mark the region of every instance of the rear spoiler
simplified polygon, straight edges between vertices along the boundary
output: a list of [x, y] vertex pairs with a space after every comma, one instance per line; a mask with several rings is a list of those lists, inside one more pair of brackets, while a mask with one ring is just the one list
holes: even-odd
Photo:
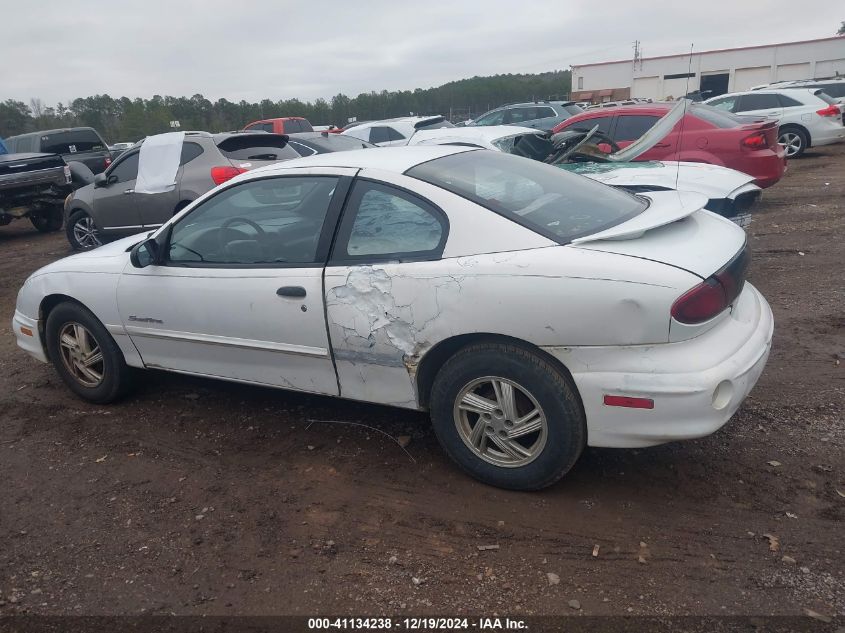
[[442, 122], [446, 120], [446, 117], [441, 115], [442, 116], [435, 116], [422, 119], [414, 124], [414, 129], [417, 130], [423, 127], [433, 124]]

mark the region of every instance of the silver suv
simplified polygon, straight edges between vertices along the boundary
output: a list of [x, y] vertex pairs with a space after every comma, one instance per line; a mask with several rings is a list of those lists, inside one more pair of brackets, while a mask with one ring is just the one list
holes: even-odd
[[66, 236], [72, 247], [77, 250], [90, 250], [109, 240], [158, 227], [194, 200], [214, 187], [243, 172], [279, 161], [297, 158], [301, 155], [288, 145], [288, 136], [253, 132], [213, 134], [206, 132], [187, 132], [183, 144], [180, 164], [176, 177], [176, 188], [165, 193], [147, 194], [135, 193], [134, 189], [139, 167], [139, 154], [142, 141], [120, 155], [104, 173], [96, 176], [93, 183], [79, 189], [66, 199], [64, 207], [66, 216]]
[[467, 123], [468, 126], [515, 125], [545, 130], [550, 130], [570, 117], [583, 112], [582, 108], [572, 101], [538, 101], [534, 102], [509, 104], [490, 111]]

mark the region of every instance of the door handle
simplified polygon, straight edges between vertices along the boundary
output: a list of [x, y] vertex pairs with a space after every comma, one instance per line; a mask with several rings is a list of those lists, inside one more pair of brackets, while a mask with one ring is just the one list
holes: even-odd
[[126, 195], [134, 193], [134, 189], [130, 189], [123, 190], [123, 194]]
[[658, 143], [653, 146], [656, 148], [666, 148], [670, 147], [670, 144], [668, 143]]
[[284, 297], [301, 298], [306, 296], [306, 291], [304, 287], [298, 286], [285, 286], [278, 289], [276, 294]]

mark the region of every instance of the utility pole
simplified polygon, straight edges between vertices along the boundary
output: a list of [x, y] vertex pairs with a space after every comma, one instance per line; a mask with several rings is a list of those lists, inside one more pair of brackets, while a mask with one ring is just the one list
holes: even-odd
[[637, 62], [639, 61], [640, 65], [640, 69], [642, 69], [642, 52], [640, 48], [640, 43], [638, 39], [634, 43], [634, 48], [633, 67], [635, 71], [637, 68]]

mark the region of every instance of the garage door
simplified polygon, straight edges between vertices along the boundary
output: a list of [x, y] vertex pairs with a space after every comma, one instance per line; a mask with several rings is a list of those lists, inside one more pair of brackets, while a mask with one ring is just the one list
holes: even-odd
[[816, 66], [815, 77], [830, 77], [839, 74], [845, 74], [845, 58], [841, 59], [833, 60], [817, 61]]
[[811, 65], [810, 63], [799, 63], [797, 64], [791, 64], [779, 65], [776, 70], [776, 81], [796, 80], [812, 78]]
[[741, 91], [748, 90], [755, 86], [767, 84], [771, 82], [771, 66], [761, 67], [737, 68], [734, 74], [734, 85], [732, 91], [736, 92]]
[[631, 97], [642, 98], [660, 99], [665, 95], [658, 94], [659, 80], [658, 76], [646, 77], [634, 78], [631, 93]]

